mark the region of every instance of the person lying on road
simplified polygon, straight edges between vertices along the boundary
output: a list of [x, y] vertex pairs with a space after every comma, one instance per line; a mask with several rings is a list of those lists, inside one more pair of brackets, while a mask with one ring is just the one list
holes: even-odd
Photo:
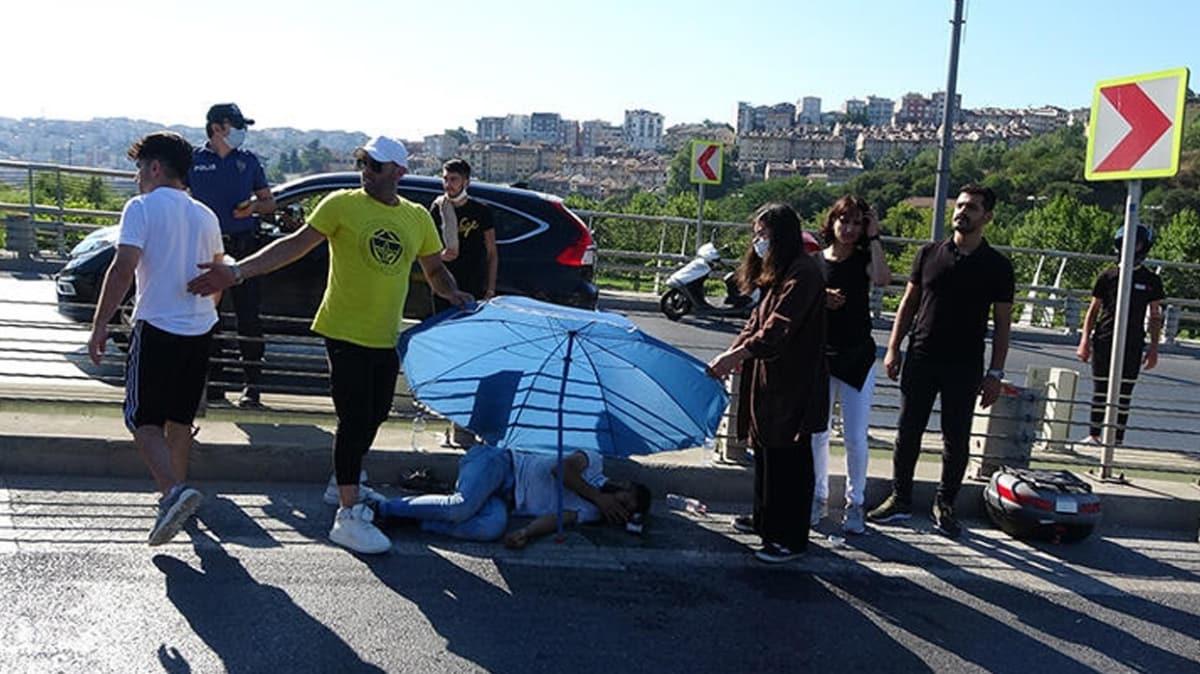
[[[558, 511], [558, 454], [503, 449], [482, 443], [473, 447], [460, 460], [458, 480], [453, 494], [427, 494], [394, 498], [374, 505], [378, 520], [399, 519], [419, 520], [423, 530], [466, 540], [489, 541], [504, 537], [505, 546], [521, 549], [534, 538], [556, 531]], [[602, 459], [598, 453], [580, 450], [563, 457], [563, 524], [604, 520], [623, 525], [635, 515], [644, 516], [649, 509], [651, 494], [648, 488], [636, 482], [607, 480], [602, 471]], [[531, 523], [506, 534], [509, 515], [534, 518]]]

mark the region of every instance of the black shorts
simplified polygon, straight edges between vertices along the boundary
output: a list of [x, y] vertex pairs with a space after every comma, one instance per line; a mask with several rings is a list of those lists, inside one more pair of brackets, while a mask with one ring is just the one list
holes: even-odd
[[192, 336], [177, 335], [157, 328], [145, 321], [137, 321], [132, 333], [126, 363], [126, 391], [124, 407], [125, 424], [131, 432], [143, 425], [163, 426], [167, 420], [189, 426], [194, 419], [205, 384], [211, 343], [213, 332]]

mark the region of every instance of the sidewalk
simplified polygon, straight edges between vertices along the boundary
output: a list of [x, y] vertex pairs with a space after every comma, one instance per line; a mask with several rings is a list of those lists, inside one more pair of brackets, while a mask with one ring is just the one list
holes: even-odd
[[[80, 475], [98, 477], [148, 477], [120, 417], [110, 408], [75, 409], [44, 405], [0, 412], [0, 474]], [[192, 453], [191, 476], [197, 480], [325, 483], [331, 471], [332, 417], [319, 415], [282, 424], [256, 420], [254, 415], [226, 409], [199, 421], [198, 447]], [[606, 459], [606, 471], [613, 478], [636, 479], [648, 485], [659, 499], [667, 493], [685, 494], [709, 502], [749, 503], [752, 492], [752, 469], [713, 462], [711, 452], [700, 448], [629, 459]], [[1195, 539], [1200, 522], [1200, 490], [1195, 483], [1137, 479], [1128, 484], [1093, 482], [1094, 489], [1104, 497], [1104, 526], [1177, 531]], [[381, 428], [366, 463], [372, 482], [393, 484], [416, 468], [426, 468], [437, 478], [453, 482], [462, 450], [439, 446], [443, 422], [429, 422], [428, 431], [416, 439], [419, 449], [413, 450], [413, 436], [406, 421], [390, 421]], [[919, 511], [931, 503], [940, 469], [938, 456], [924, 456], [918, 466], [915, 499]], [[891, 461], [872, 459], [867, 494], [868, 504], [884, 498], [890, 485]], [[963, 518], [986, 519], [981, 496], [983, 482], [968, 480], [957, 502]], [[843, 459], [831, 457], [831, 511], [835, 516], [844, 494]]]

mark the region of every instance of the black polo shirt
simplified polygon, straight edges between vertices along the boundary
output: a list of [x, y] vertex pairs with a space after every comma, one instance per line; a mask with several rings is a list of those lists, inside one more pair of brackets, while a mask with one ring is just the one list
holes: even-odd
[[[1144, 347], [1145, 335], [1144, 325], [1148, 306], [1151, 302], [1160, 301], [1165, 298], [1164, 286], [1159, 276], [1143, 266], [1138, 266], [1134, 270], [1131, 290], [1129, 320], [1126, 341], [1127, 348], [1139, 349]], [[1111, 344], [1114, 335], [1116, 299], [1119, 285], [1119, 267], [1113, 267], [1103, 272], [1097, 277], [1092, 293], [1101, 303], [1101, 309], [1092, 337], [1095, 341]]]
[[983, 357], [990, 310], [993, 303], [1013, 303], [1015, 288], [1014, 272], [1010, 261], [984, 241], [969, 255], [961, 255], [952, 238], [924, 245], [915, 258], [910, 279], [921, 291], [920, 302], [911, 335], [909, 349], [918, 354], [963, 361], [980, 361]]

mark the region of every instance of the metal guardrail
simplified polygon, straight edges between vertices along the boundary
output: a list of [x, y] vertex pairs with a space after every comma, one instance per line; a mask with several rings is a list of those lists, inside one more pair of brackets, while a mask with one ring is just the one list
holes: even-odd
[[[57, 306], [54, 302], [0, 299], [0, 346], [0, 377], [16, 377], [46, 382], [45, 386], [26, 393], [0, 393], [0, 397], [34, 403], [49, 390], [68, 382], [99, 382], [116, 387], [124, 385], [124, 357], [115, 349], [110, 350], [98, 371], [92, 368], [85, 352], [87, 325], [20, 318], [15, 308], [47, 308]], [[1200, 388], [1198, 383], [1173, 381], [1171, 397], [1135, 396], [1127, 431], [1167, 434], [1180, 446], [1149, 447], [1126, 444], [1111, 468], [1200, 475], [1200, 456], [1190, 453], [1200, 435], [1200, 408], [1192, 391]], [[270, 334], [261, 339], [277, 347], [264, 364], [265, 376], [284, 375], [267, 386], [267, 392], [291, 396], [259, 415], [329, 414], [326, 364], [320, 339], [306, 336]], [[1039, 448], [1032, 457], [1037, 461], [1096, 467], [1099, 461], [1077, 451], [1054, 451], [1046, 449], [1054, 440], [1042, 431], [1033, 438]], [[872, 411], [896, 415], [899, 409], [899, 386], [888, 380], [877, 383]], [[108, 405], [117, 404], [111, 389], [88, 393], [90, 389], [73, 388], [64, 393], [74, 401]], [[229, 378], [217, 383], [228, 389], [238, 389], [242, 362], [230, 351], [219, 358]], [[1081, 386], [1077, 395], [1042, 395], [1041, 400], [1086, 408], [1091, 405], [1090, 388]], [[399, 418], [407, 418], [419, 413], [408, 390], [398, 390], [392, 411]], [[1062, 422], [1043, 411], [1043, 416], [1017, 419], [1044, 429], [1051, 423]], [[872, 432], [895, 432], [895, 421], [872, 424]], [[254, 340], [226, 333], [220, 337], [227, 342]], [[977, 418], [1008, 419], [1001, 413], [977, 413]], [[994, 433], [973, 431], [971, 438], [992, 438]], [[269, 317], [274, 319], [306, 324], [309, 319]], [[127, 328], [115, 325], [111, 332], [122, 336]], [[37, 362], [33, 369], [13, 364]], [[1080, 383], [1092, 381], [1087, 373], [1079, 377]], [[287, 354], [280, 358], [278, 347], [286, 347]], [[1087, 424], [1068, 418], [1068, 425]], [[698, 345], [677, 345], [683, 348], [694, 348]], [[55, 368], [51, 364], [75, 366]], [[721, 439], [730, 438], [727, 429]]]

